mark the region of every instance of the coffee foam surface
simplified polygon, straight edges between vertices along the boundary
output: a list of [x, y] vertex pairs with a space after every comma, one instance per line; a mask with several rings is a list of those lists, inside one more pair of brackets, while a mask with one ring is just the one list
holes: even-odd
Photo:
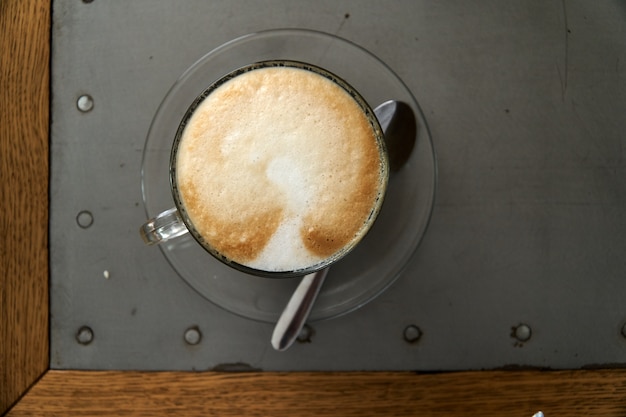
[[312, 266], [331, 256], [360, 237], [382, 188], [380, 155], [374, 132], [367, 118], [351, 96], [330, 80], [309, 71], [295, 68], [269, 67], [249, 71], [230, 80], [213, 91], [197, 108], [185, 128], [178, 150], [176, 171], [179, 194], [189, 218], [200, 235], [216, 250], [230, 260], [254, 268], [269, 271], [292, 271]]

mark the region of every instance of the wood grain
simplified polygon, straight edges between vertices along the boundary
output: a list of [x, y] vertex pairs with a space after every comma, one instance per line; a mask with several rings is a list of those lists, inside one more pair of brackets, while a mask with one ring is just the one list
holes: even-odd
[[263, 373], [113, 372], [48, 371], [48, 256], [47, 239], [48, 203], [48, 153], [50, 22], [50, 4], [45, 0], [0, 0], [0, 188], [3, 213], [0, 228], [0, 415], [10, 407], [9, 416], [82, 416], [103, 415], [136, 416], [159, 415], [210, 416], [248, 415], [299, 416], [339, 415], [343, 416], [404, 415], [443, 416], [530, 416], [540, 409], [548, 416], [626, 416], [626, 370], [532, 371], [496, 371], [424, 374], [393, 372], [369, 373]]
[[100, 415], [129, 416], [175, 415], [188, 416], [368, 416], [381, 415], [404, 416], [531, 416], [540, 409], [547, 416], [622, 416], [626, 414], [626, 371], [621, 370], [585, 371], [585, 378], [580, 378], [580, 371], [551, 372], [531, 371], [516, 372], [508, 371], [472, 372], [429, 374], [399, 373], [266, 373], [104, 372], [50, 371], [11, 412], [8, 416], [77, 416]]
[[48, 367], [48, 146], [50, 4], [46, 1], [2, 0], [0, 4], [0, 198], [2, 202], [2, 215], [0, 221], [0, 318], [0, 412], [14, 402]]

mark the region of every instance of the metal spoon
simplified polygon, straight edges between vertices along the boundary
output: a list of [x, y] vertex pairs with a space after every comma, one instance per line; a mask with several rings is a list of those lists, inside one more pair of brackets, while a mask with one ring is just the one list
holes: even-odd
[[[379, 105], [374, 111], [384, 133], [391, 172], [398, 171], [407, 161], [413, 149], [416, 136], [416, 121], [413, 111], [410, 106], [402, 102], [391, 100]], [[315, 273], [304, 276], [289, 301], [276, 324], [271, 340], [271, 344], [276, 350], [281, 351], [288, 349], [298, 336], [307, 320], [328, 272], [329, 267]]]

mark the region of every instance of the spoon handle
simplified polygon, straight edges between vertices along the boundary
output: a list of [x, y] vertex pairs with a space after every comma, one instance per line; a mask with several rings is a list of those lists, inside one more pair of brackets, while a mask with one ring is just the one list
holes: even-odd
[[328, 268], [304, 276], [301, 282], [292, 296], [275, 326], [271, 341], [272, 346], [279, 351], [283, 351], [290, 347], [300, 333], [307, 319], [317, 297], [328, 272]]

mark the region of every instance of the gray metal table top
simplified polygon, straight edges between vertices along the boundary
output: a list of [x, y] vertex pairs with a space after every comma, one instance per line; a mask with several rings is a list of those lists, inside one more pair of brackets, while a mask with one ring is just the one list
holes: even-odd
[[[626, 162], [626, 6], [620, 1], [593, 2], [568, 0], [503, 2], [367, 1], [214, 1], [139, 0], [123, 2], [55, 0], [53, 6], [51, 164], [51, 367], [57, 369], [131, 369], [194, 370], [217, 369], [309, 370], [456, 370], [520, 366], [567, 368], [626, 364]], [[428, 232], [404, 274], [386, 293], [351, 314], [314, 324], [311, 343], [296, 344], [287, 352], [272, 351], [269, 341], [273, 325], [238, 317], [208, 302], [178, 277], [159, 251], [143, 247], [136, 230], [145, 219], [140, 190], [141, 156], [149, 124], [167, 90], [183, 71], [204, 53], [242, 34], [282, 27], [309, 28], [348, 38], [378, 56], [401, 77], [419, 101], [429, 123], [438, 157], [439, 180], [433, 216]], [[83, 94], [92, 97], [93, 103], [77, 102]]]

